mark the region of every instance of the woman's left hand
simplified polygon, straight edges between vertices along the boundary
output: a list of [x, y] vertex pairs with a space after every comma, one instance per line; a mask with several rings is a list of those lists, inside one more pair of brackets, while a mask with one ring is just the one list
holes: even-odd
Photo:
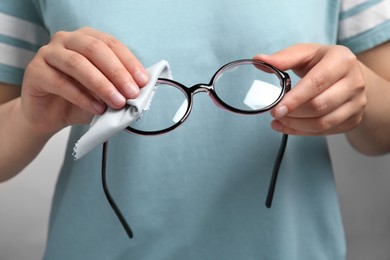
[[297, 44], [271, 55], [257, 55], [253, 58], [269, 63], [282, 70], [293, 70], [301, 79], [285, 96], [279, 104], [271, 110], [271, 115], [275, 118], [272, 123], [272, 128], [277, 131], [292, 135], [304, 135], [309, 136], [334, 134], [347, 132], [358, 126], [362, 120], [367, 101], [366, 90], [366, 84], [362, 74], [360, 64], [356, 57], [348, 48], [340, 46], [330, 46], [315, 44]]

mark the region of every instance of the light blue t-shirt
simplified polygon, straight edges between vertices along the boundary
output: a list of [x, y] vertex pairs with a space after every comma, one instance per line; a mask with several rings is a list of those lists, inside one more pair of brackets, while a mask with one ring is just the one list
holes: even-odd
[[[207, 95], [200, 94], [195, 97], [193, 110], [188, 120], [180, 127], [169, 134], [153, 137], [139, 136], [123, 132], [110, 139], [108, 166], [108, 184], [117, 203], [134, 232], [134, 238], [130, 241], [106, 200], [101, 185], [101, 146], [79, 161], [73, 161], [72, 146], [88, 127], [73, 127], [64, 164], [59, 178], [53, 203], [45, 259], [134, 259], [139, 260], [170, 259], [235, 259], [311, 259], [345, 259], [345, 242], [331, 165], [325, 137], [290, 137], [280, 173], [272, 209], [267, 209], [264, 203], [273, 165], [282, 135], [271, 131], [269, 115], [243, 116], [229, 113], [216, 107]], [[326, 44], [342, 43], [358, 53], [382, 43], [390, 38], [390, 24], [388, 14], [369, 26], [363, 22], [365, 15], [389, 6], [388, 1], [342, 1], [301, 1], [297, 3], [289, 0], [269, 1], [245, 0], [156, 1], [106, 0], [85, 1], [75, 0], [7, 0], [0, 3], [0, 80], [20, 85], [25, 65], [37, 49], [46, 41], [45, 30], [51, 35], [60, 30], [73, 30], [86, 26], [110, 33], [127, 45], [146, 67], [162, 59], [169, 61], [174, 79], [189, 86], [201, 82], [207, 82], [216, 70], [227, 62], [243, 58], [249, 58], [258, 53], [272, 53], [296, 43], [315, 42]], [[31, 26], [28, 39], [22, 29]], [[290, 72], [294, 85], [299, 79]], [[12, 21], [13, 27], [1, 21]]]

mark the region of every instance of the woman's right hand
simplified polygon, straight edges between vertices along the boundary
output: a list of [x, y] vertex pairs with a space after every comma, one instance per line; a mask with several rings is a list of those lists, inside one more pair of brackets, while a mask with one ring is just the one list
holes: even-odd
[[78, 124], [88, 124], [94, 114], [102, 114], [108, 105], [117, 110], [125, 105], [126, 99], [135, 98], [139, 92], [139, 88], [145, 85], [148, 80], [147, 73], [142, 65], [127, 47], [110, 35], [95, 30], [91, 28], [84, 28], [71, 32], [57, 32], [49, 43], [41, 48], [26, 69], [22, 88], [21, 105], [24, 116], [38, 132], [50, 135], [69, 125]]

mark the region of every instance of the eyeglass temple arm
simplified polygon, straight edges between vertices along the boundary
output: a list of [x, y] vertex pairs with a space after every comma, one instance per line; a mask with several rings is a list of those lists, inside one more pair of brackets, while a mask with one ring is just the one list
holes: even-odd
[[133, 238], [133, 234], [132, 230], [122, 214], [119, 208], [116, 204], [109, 191], [106, 180], [106, 165], [107, 159], [108, 141], [107, 141], [103, 143], [102, 162], [102, 183], [104, 192], [107, 199], [110, 205], [121, 223], [127, 234], [130, 239]]
[[[133, 238], [133, 233], [131, 228], [123, 216], [119, 208], [116, 204], [110, 193], [107, 185], [106, 176], [107, 151], [108, 149], [108, 141], [103, 143], [102, 162], [102, 182], [104, 193], [110, 205], [121, 223], [127, 234], [130, 239]], [[288, 138], [288, 134], [283, 134], [282, 140], [274, 166], [272, 175], [270, 183], [266, 200], [266, 207], [269, 208], [272, 206], [272, 203], [276, 186], [277, 179], [279, 171], [285, 151], [287, 143]]]
[[272, 203], [275, 191], [277, 179], [279, 171], [282, 161], [286, 148], [288, 138], [288, 134], [283, 134], [282, 140], [274, 166], [272, 175], [270, 183], [266, 200], [266, 207], [269, 208], [272, 206]]

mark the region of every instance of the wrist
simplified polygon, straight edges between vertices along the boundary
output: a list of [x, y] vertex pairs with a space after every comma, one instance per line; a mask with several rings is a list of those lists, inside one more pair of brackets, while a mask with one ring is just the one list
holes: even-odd
[[0, 119], [2, 123], [0, 126], [0, 143], [2, 144], [0, 147], [0, 182], [10, 179], [22, 170], [27, 165], [32, 161], [41, 150], [52, 135], [51, 133], [47, 133], [40, 131], [26, 119], [21, 110], [20, 101], [19, 97], [0, 106]]
[[21, 98], [18, 98], [13, 101], [11, 112], [12, 116], [15, 120], [13, 127], [16, 127], [15, 131], [19, 132], [22, 136], [28, 136], [29, 139], [33, 139], [37, 141], [37, 142], [41, 142], [45, 143], [58, 131], [49, 129], [48, 124], [42, 124], [40, 120], [35, 120], [32, 118], [30, 118], [24, 113], [21, 102]]

